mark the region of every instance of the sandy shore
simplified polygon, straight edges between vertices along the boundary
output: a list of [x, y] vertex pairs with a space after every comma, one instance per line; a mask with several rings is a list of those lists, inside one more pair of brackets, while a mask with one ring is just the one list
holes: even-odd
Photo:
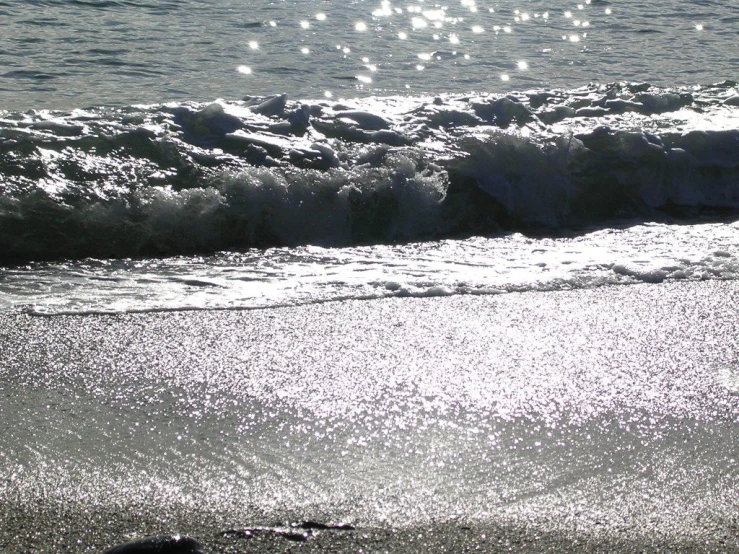
[[[143, 536], [180, 533], [196, 537], [205, 552], [640, 552], [644, 551], [739, 552], [739, 369], [739, 324], [735, 313], [739, 292], [733, 281], [618, 287], [568, 292], [346, 302], [270, 310], [47, 317], [0, 315], [0, 552], [97, 552]], [[354, 529], [316, 529], [314, 523], [350, 526]]]
[[736, 536], [725, 535], [698, 542], [689, 540], [676, 541], [666, 537], [636, 538], [627, 536], [620, 538], [612, 533], [553, 533], [526, 526], [485, 524], [435, 523], [423, 526], [399, 527], [362, 527], [351, 530], [306, 530], [299, 527], [276, 526], [228, 527], [228, 517], [219, 518], [211, 514], [179, 514], [166, 521], [158, 521], [154, 514], [124, 510], [110, 512], [76, 513], [66, 508], [56, 512], [7, 510], [5, 505], [1, 512], [3, 525], [1, 552], [21, 553], [103, 552], [109, 548], [142, 537], [168, 535], [186, 532], [200, 544], [204, 554], [281, 553], [291, 552], [378, 553], [479, 552], [502, 553], [506, 552], [523, 553], [645, 553], [649, 552], [702, 553], [739, 552]]

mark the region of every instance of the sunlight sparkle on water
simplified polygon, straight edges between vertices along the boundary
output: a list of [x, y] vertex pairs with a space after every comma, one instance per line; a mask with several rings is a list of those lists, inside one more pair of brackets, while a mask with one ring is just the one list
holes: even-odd
[[413, 17], [411, 20], [412, 25], [415, 29], [419, 29], [426, 28], [428, 25], [427, 20], [421, 17]]
[[[308, 72], [329, 63], [343, 64], [340, 72], [347, 88], [355, 88], [357, 82], [351, 78], [357, 73], [372, 76], [374, 84], [383, 87], [372, 91], [383, 94], [401, 90], [407, 80], [402, 72], [407, 71], [416, 81], [411, 88], [429, 89], [429, 80], [435, 71], [453, 76], [449, 86], [456, 90], [468, 80], [454, 73], [467, 71], [472, 75], [480, 71], [492, 75], [499, 88], [488, 92], [507, 90], [495, 77], [507, 72], [516, 80], [521, 77], [520, 71], [532, 71], [527, 64], [536, 62], [536, 75], [530, 74], [526, 82], [535, 82], [539, 77], [538, 72], [546, 73], [561, 65], [561, 80], [580, 82], [591, 75], [581, 76], [583, 67], [597, 62], [581, 57], [571, 58], [603, 44], [610, 27], [618, 23], [611, 14], [613, 6], [586, 0], [577, 0], [551, 7], [554, 11], [545, 11], [540, 2], [483, 2], [479, 0], [456, 0], [448, 3], [429, 0], [409, 0], [403, 3], [386, 0], [373, 0], [369, 2], [354, 2], [356, 9], [339, 18], [334, 12], [322, 11], [327, 5], [314, 4], [306, 10], [280, 21], [283, 27], [302, 33], [292, 51], [305, 61], [308, 55], [316, 57], [316, 68], [300, 65], [299, 70]], [[243, 75], [257, 73], [266, 80], [278, 78], [268, 68], [280, 48], [272, 36], [279, 32], [277, 22], [267, 19], [273, 13], [260, 18], [264, 22], [261, 30], [249, 30], [241, 42], [242, 49], [262, 55], [247, 57], [237, 61], [249, 62], [250, 69], [236, 68]], [[718, 28], [718, 22], [694, 15], [683, 22], [682, 29], [710, 41]], [[561, 39], [573, 46], [566, 56], [548, 56], [545, 63], [540, 59], [541, 53], [552, 54], [551, 41]], [[339, 40], [345, 43], [327, 59], [325, 49]], [[482, 64], [465, 64], [462, 57], [465, 51]], [[422, 64], [431, 71], [418, 75], [414, 68]], [[314, 94], [323, 95], [325, 84], [318, 82]], [[591, 7], [597, 7], [592, 21], [587, 21]], [[439, 55], [417, 55], [438, 49]], [[361, 55], [373, 59], [356, 64]], [[412, 42], [414, 47], [406, 48], [400, 41]], [[593, 37], [583, 33], [593, 27]], [[619, 57], [609, 45], [610, 56]], [[532, 59], [521, 63], [520, 58]], [[547, 25], [555, 19], [556, 25]]]
[[445, 17], [445, 12], [442, 10], [426, 10], [422, 12], [422, 13], [425, 18], [430, 21], [443, 21]]
[[373, 11], [372, 14], [375, 17], [388, 17], [393, 15], [393, 10], [389, 1], [386, 0], [382, 2], [381, 7]]

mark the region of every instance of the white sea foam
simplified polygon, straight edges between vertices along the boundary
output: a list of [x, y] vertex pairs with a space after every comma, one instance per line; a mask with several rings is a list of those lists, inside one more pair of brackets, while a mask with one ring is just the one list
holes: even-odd
[[543, 90], [504, 96], [490, 95], [370, 99], [343, 104], [292, 102], [282, 95], [228, 103], [139, 107], [85, 113], [6, 114], [0, 125], [7, 156], [0, 160], [3, 195], [0, 199], [0, 256], [3, 260], [188, 254], [238, 248], [315, 244], [339, 245], [420, 240], [534, 228], [563, 229], [586, 225], [606, 225], [615, 218], [640, 220], [697, 216], [707, 209], [736, 210], [739, 206], [737, 111], [722, 102], [731, 83], [687, 91], [621, 83], [569, 91]]
[[393, 246], [379, 245], [348, 248], [301, 247], [223, 253], [213, 256], [134, 260], [90, 260], [61, 264], [44, 264], [5, 270], [0, 285], [0, 309], [6, 311], [22, 310], [37, 315], [216, 309], [253, 309], [354, 299], [368, 299], [401, 296], [494, 295], [509, 292], [581, 289], [608, 286], [678, 281], [739, 280], [739, 225], [713, 224], [654, 224], [606, 229], [560, 238], [537, 238], [516, 234], [495, 238], [475, 238]]

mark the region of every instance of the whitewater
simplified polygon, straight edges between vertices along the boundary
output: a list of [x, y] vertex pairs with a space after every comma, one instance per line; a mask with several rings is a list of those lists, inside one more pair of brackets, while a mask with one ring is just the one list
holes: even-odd
[[0, 551], [94, 552], [149, 535], [193, 535], [208, 552], [278, 551], [293, 539], [307, 549], [433, 551], [480, 548], [484, 551], [737, 551], [737, 324], [732, 312], [739, 272], [739, 68], [736, 57], [737, 3], [690, 0], [680, 2], [499, 0], [306, 2], [302, 0], [248, 1], [0, 0], [0, 421]]

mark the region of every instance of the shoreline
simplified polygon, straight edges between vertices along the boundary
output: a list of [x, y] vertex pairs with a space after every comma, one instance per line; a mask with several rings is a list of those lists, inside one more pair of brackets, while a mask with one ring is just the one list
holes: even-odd
[[[317, 552], [739, 552], [739, 490], [736, 344], [728, 339], [739, 335], [737, 283], [712, 281], [478, 297], [410, 298], [347, 302], [252, 311], [187, 312], [45, 317], [0, 315], [0, 414], [6, 431], [0, 434], [0, 552], [100, 552], [133, 539], [180, 533], [201, 542], [205, 553], [312, 551]], [[351, 525], [354, 530], [318, 529], [319, 525]], [[291, 540], [292, 528], [309, 535], [305, 541]], [[252, 539], [236, 531], [252, 529]], [[308, 521], [312, 528], [290, 527]]]

